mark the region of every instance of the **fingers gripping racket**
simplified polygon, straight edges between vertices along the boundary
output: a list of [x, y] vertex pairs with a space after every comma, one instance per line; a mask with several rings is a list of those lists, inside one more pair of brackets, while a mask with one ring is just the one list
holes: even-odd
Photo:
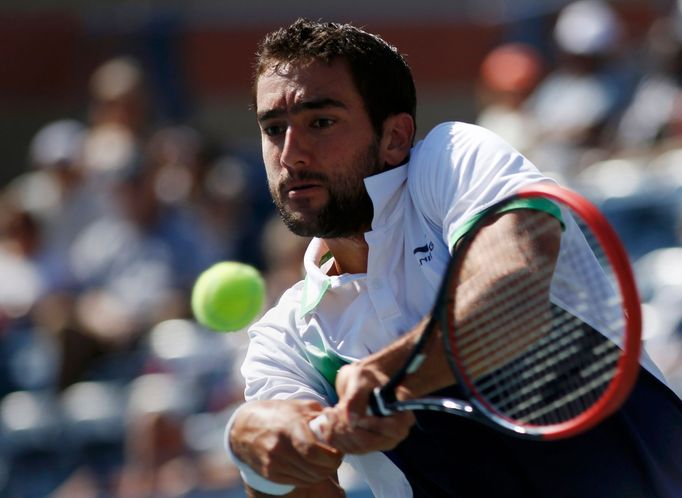
[[[573, 436], [591, 428], [621, 406], [635, 382], [639, 368], [641, 329], [640, 304], [627, 254], [610, 225], [596, 207], [575, 192], [551, 184], [536, 184], [485, 210], [456, 245], [434, 307], [431, 320], [403, 368], [385, 385], [375, 389], [369, 404], [372, 414], [383, 416], [403, 410], [436, 410], [470, 418], [524, 438], [548, 440]], [[407, 375], [418, 371], [425, 358], [423, 348], [430, 336], [439, 328], [451, 369], [466, 399], [427, 398], [398, 401], [395, 389]], [[513, 236], [497, 236], [505, 231], [489, 229], [506, 215], [523, 209]]]

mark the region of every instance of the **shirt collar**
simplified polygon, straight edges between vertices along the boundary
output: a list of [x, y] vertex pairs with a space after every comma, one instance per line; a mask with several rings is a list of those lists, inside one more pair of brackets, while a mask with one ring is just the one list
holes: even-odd
[[373, 204], [374, 212], [372, 227], [374, 229], [384, 225], [390, 221], [391, 215], [395, 212], [394, 205], [399, 199], [398, 193], [407, 180], [407, 169], [408, 165], [404, 164], [384, 172], [369, 177], [364, 180], [366, 188]]
[[[316, 308], [331, 285], [331, 277], [327, 273], [333, 261], [327, 257], [328, 251], [319, 238], [313, 238], [304, 254], [304, 266], [306, 274], [302, 293], [300, 314], [303, 316]], [[407, 165], [403, 165], [364, 179], [364, 183], [373, 204], [374, 214], [371, 228], [376, 229], [389, 221], [394, 210], [391, 209], [397, 197], [396, 195], [407, 179]]]
[[[331, 284], [331, 278], [326, 274], [333, 260], [326, 258], [327, 251], [326, 247], [322, 245], [322, 240], [318, 238], [313, 238], [308, 247], [304, 255], [304, 266], [306, 274], [302, 293], [301, 304], [301, 317], [311, 311], [316, 307]], [[321, 260], [325, 262], [320, 265]]]

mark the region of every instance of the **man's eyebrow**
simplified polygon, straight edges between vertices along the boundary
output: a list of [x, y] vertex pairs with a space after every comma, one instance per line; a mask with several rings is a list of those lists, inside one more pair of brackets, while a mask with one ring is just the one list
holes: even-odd
[[330, 98], [319, 98], [321, 99], [316, 99], [304, 101], [294, 104], [288, 111], [282, 108], [277, 108], [257, 113], [257, 118], [259, 122], [280, 117], [288, 113], [292, 114], [296, 114], [306, 110], [312, 110], [328, 108], [337, 108], [348, 109], [347, 105], [341, 101]]

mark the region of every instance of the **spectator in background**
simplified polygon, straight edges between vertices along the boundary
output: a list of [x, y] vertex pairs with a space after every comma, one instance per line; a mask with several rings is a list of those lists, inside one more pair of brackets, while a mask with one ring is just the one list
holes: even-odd
[[505, 43], [492, 50], [482, 62], [479, 73], [478, 94], [480, 108], [477, 120], [478, 124], [497, 133], [522, 153], [527, 151], [535, 145], [538, 132], [536, 123], [523, 104], [536, 87], [543, 76], [545, 63], [537, 50], [530, 45], [522, 43]]
[[[64, 119], [49, 123], [39, 130], [31, 141], [28, 156], [29, 169], [6, 186], [3, 193], [5, 204], [4, 213], [3, 248], [3, 283], [13, 311], [9, 312], [6, 335], [3, 347], [13, 357], [5, 363], [14, 380], [14, 389], [63, 386], [63, 372], [71, 367], [60, 354], [68, 349], [68, 325], [72, 320], [74, 301], [75, 282], [68, 263], [68, 256], [72, 245], [84, 226], [106, 211], [106, 204], [91, 188], [80, 161], [86, 127], [76, 120]], [[39, 369], [30, 359], [37, 354], [44, 355]], [[59, 362], [62, 366], [62, 374], [57, 374]], [[21, 300], [21, 314], [16, 311]], [[13, 365], [25, 365], [18, 370]]]
[[45, 281], [36, 260], [41, 244], [41, 235], [39, 225], [34, 216], [20, 205], [16, 204], [10, 195], [5, 195], [0, 201], [0, 273], [3, 277], [0, 281], [0, 324], [6, 324], [7, 321], [21, 319], [27, 316], [41, 296], [45, 291]]
[[168, 126], [157, 130], [151, 137], [146, 148], [146, 167], [152, 169], [154, 194], [165, 208], [179, 212], [191, 224], [195, 236], [201, 240], [192, 259], [195, 264], [195, 274], [215, 261], [236, 259], [255, 263], [253, 247], [249, 247], [249, 242], [261, 232], [254, 218], [252, 197], [246, 172], [249, 167], [243, 160], [229, 153], [221, 155], [211, 149], [198, 131], [188, 126]]
[[141, 65], [135, 58], [128, 56], [119, 56], [106, 61], [95, 69], [90, 79], [90, 121], [94, 127], [109, 125], [116, 125], [131, 132], [135, 136], [143, 135], [149, 126], [148, 118], [150, 110], [145, 71]]
[[[125, 423], [118, 434], [119, 441], [114, 451], [115, 467], [106, 470], [97, 466], [97, 453], [91, 450], [90, 458], [82, 458], [78, 466], [52, 496], [56, 498], [89, 497], [103, 496], [125, 498], [145, 498], [154, 496], [175, 497], [185, 496], [197, 483], [197, 470], [183, 433], [183, 424], [189, 410], [187, 396], [183, 396], [176, 380], [172, 376], [164, 374], [140, 375], [131, 383], [125, 399], [116, 399], [117, 404], [108, 408], [125, 415]], [[102, 439], [101, 433], [106, 432], [101, 424], [97, 435], [93, 430], [88, 436], [91, 444]], [[81, 397], [71, 402], [90, 403], [98, 401]]]
[[670, 14], [657, 20], [651, 27], [647, 34], [640, 59], [643, 75], [637, 86], [632, 99], [618, 124], [616, 136], [616, 144], [628, 150], [638, 150], [654, 146], [667, 139], [678, 138], [682, 135], [682, 13], [677, 1]]
[[159, 209], [166, 212], [166, 217], [175, 217], [179, 222], [188, 226], [193, 237], [199, 238], [191, 258], [186, 258], [183, 266], [191, 265], [187, 269], [189, 280], [193, 279], [199, 272], [212, 262], [227, 257], [229, 252], [225, 242], [207, 230], [202, 230], [204, 223], [204, 213], [198, 209], [205, 196], [199, 184], [201, 178], [209, 160], [206, 156], [204, 140], [198, 132], [189, 126], [168, 126], [156, 130], [151, 136], [145, 147], [145, 166], [150, 177], [149, 195], [155, 199]]
[[149, 135], [151, 127], [151, 111], [144, 69], [137, 60], [131, 57], [121, 56], [107, 61], [95, 69], [89, 81], [89, 128], [84, 144], [83, 159], [85, 167], [93, 174], [104, 177], [110, 174], [115, 175], [116, 170], [139, 159], [143, 145]]
[[[113, 384], [142, 398], [136, 380], [154, 366], [146, 339], [157, 323], [188, 317], [189, 292], [199, 271], [219, 260], [234, 259], [262, 263], [259, 242], [261, 227], [254, 211], [249, 165], [234, 154], [213, 155], [201, 133], [185, 125], [158, 127], [154, 121], [143, 67], [131, 57], [117, 57], [96, 68], [90, 80], [89, 111], [86, 124], [70, 118], [51, 122], [37, 132], [29, 147], [28, 170], [5, 188], [0, 197], [0, 347], [0, 396], [18, 390], [47, 389], [52, 397], [63, 399], [85, 379], [103, 388]], [[222, 444], [216, 452], [193, 453], [191, 465], [183, 435], [184, 417], [165, 411], [152, 413], [129, 413], [130, 431], [124, 470], [126, 479], [114, 486], [95, 464], [79, 466], [55, 496], [97, 496], [118, 486], [118, 496], [180, 495], [191, 487], [227, 487], [238, 475], [225, 473]], [[224, 372], [233, 370], [230, 357], [214, 347], [212, 360], [221, 364], [210, 372], [206, 355], [201, 357], [203, 378], [222, 386], [222, 392], [202, 382], [206, 405], [196, 409], [219, 410], [234, 397]], [[55, 446], [55, 462], [65, 460], [64, 467], [90, 458], [68, 442], [80, 421], [73, 419], [74, 430], [62, 431]], [[80, 434], [73, 438], [102, 445], [100, 434]], [[18, 491], [31, 488], [18, 471], [12, 482]], [[188, 371], [172, 372], [179, 382], [187, 382]], [[5, 490], [0, 459], [0, 495]], [[110, 467], [118, 465], [115, 453]], [[222, 433], [223, 420], [216, 427]]]
[[[203, 141], [197, 132], [186, 127], [170, 127], [155, 131], [143, 67], [133, 58], [117, 57], [99, 66], [90, 77], [89, 122], [87, 128], [74, 121], [63, 121], [50, 126], [37, 135], [32, 148], [32, 160], [55, 185], [60, 202], [47, 207], [44, 227], [47, 233], [56, 235], [47, 239], [46, 266], [52, 289], [41, 306], [40, 321], [60, 340], [62, 355], [62, 368], [59, 385], [63, 388], [98, 370], [100, 375], [134, 375], [137, 342], [150, 326], [166, 318], [186, 316], [189, 289], [200, 270], [227, 254], [221, 240], [210, 240], [200, 229], [202, 223], [194, 205], [195, 181], [204, 166]], [[107, 367], [98, 360], [113, 358], [122, 363]]]
[[532, 160], [538, 164], [552, 165], [558, 171], [569, 171], [579, 167], [582, 154], [587, 150], [607, 146], [608, 141], [605, 132], [611, 127], [630, 99], [635, 75], [622, 58], [622, 50], [624, 46], [624, 26], [618, 15], [607, 2], [599, 0], [579, 0], [568, 5], [560, 11], [553, 33], [558, 51], [558, 61], [556, 67], [549, 72], [529, 98], [526, 104], [539, 128], [539, 141], [541, 145], [530, 154]]
[[35, 318], [36, 308], [45, 294], [47, 285], [38, 258], [41, 246], [40, 225], [31, 212], [27, 210], [12, 196], [12, 192], [5, 192], [0, 201], [0, 295], [0, 397], [14, 390], [53, 388], [55, 371], [57, 367], [56, 347], [52, 340], [37, 327]]
[[121, 172], [112, 187], [112, 198], [116, 209], [85, 227], [73, 245], [69, 260], [79, 288], [75, 312], [79, 341], [93, 342], [96, 350], [105, 353], [134, 348], [137, 340], [150, 326], [164, 319], [186, 315], [188, 291], [197, 273], [197, 256], [201, 242], [191, 222], [179, 213], [160, 204], [154, 193], [154, 171], [133, 163]]
[[[88, 124], [66, 118], [49, 124], [37, 133], [30, 146], [29, 160], [32, 170], [15, 180], [9, 188], [39, 219], [42, 241], [39, 258], [41, 274], [46, 282], [46, 291], [35, 311], [34, 318], [41, 327], [51, 332], [58, 342], [61, 355], [61, 369], [57, 386], [63, 388], [82, 378], [93, 360], [109, 348], [102, 339], [118, 337], [119, 342], [126, 343], [127, 339], [122, 339], [123, 315], [114, 311], [114, 306], [102, 307], [103, 300], [93, 301], [91, 282], [83, 275], [83, 268], [98, 256], [83, 253], [86, 230], [98, 225], [100, 221], [111, 218], [121, 199], [114, 199], [114, 185], [141, 161], [143, 144], [149, 129], [149, 112], [143, 69], [134, 59], [122, 57], [105, 62], [93, 72], [90, 83]], [[87, 319], [92, 312], [102, 314], [95, 327]], [[94, 309], [83, 312], [91, 304]], [[101, 247], [89, 247], [97, 252]]]
[[43, 240], [42, 260], [50, 291], [57, 291], [70, 288], [73, 284], [72, 278], [65, 263], [71, 246], [83, 227], [104, 214], [109, 208], [106, 197], [99, 194], [82, 163], [83, 147], [87, 129], [81, 122], [70, 119], [63, 119], [48, 124], [39, 130], [31, 142], [29, 153], [29, 163], [32, 170], [17, 181], [18, 190], [28, 208], [35, 212], [40, 222]]
[[124, 498], [159, 496], [182, 496], [197, 485], [196, 467], [191, 459], [183, 435], [183, 420], [188, 412], [188, 407], [180, 388], [172, 377], [159, 374], [140, 376], [132, 383], [127, 413], [128, 421], [125, 443], [126, 462], [122, 470], [120, 479], [112, 496]]

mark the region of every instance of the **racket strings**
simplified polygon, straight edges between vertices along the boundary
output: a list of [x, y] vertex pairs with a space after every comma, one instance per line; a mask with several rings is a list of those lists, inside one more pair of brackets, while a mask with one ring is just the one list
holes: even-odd
[[[547, 313], [549, 309], [547, 285], [553, 274], [553, 264], [546, 260], [537, 262], [535, 271], [502, 277], [503, 272], [497, 272], [493, 265], [489, 270], [489, 278], [484, 280], [477, 276], [477, 280], [471, 284], [458, 287], [455, 291], [455, 301], [461, 303], [476, 302], [473, 311], [453, 308], [453, 312], [460, 313], [466, 317], [461, 319], [454, 318], [456, 324], [456, 347], [460, 358], [470, 375], [476, 378], [496, 365], [502, 364], [526, 350], [528, 346], [542, 340], [549, 330]], [[504, 259], [509, 254], [504, 243], [495, 246], [486, 259], [492, 262]], [[539, 235], [547, 230], [540, 230], [533, 235]], [[485, 295], [485, 299], [480, 299], [480, 295]], [[494, 289], [493, 293], [484, 290]]]
[[[501, 412], [523, 423], [544, 424], [562, 422], [582, 412], [594, 404], [603, 393], [604, 388], [612, 380], [620, 350], [611, 342], [592, 348], [592, 362], [585, 361], [583, 349], [575, 340], [584, 339], [585, 334], [572, 333], [568, 341], [563, 341], [564, 348], [558, 351], [541, 365], [537, 365], [531, 360], [521, 377], [513, 376], [506, 372], [507, 378], [521, 386], [507, 387], [506, 395], [494, 404]], [[491, 387], [476, 386], [492, 400], [499, 396], [499, 377], [498, 384]], [[512, 368], [514, 372], [518, 372], [519, 368]], [[555, 389], [560, 382], [561, 388]]]
[[[512, 323], [522, 315], [527, 319], [524, 308], [542, 309], [542, 305], [547, 303], [547, 296], [537, 292], [531, 292], [538, 282], [544, 282], [546, 278], [551, 277], [551, 269], [546, 269], [537, 273], [537, 282], [532, 279], [527, 279], [515, 285], [508, 285], [488, 298], [483, 306], [478, 306], [473, 313], [468, 316], [466, 322], [458, 324], [458, 345], [464, 355], [469, 355], [473, 347], [480, 347], [483, 338], [489, 337], [493, 338], [506, 333], [500, 326], [506, 322]], [[474, 289], [470, 289], [469, 293], [474, 295], [478, 294], [480, 285]], [[469, 300], [471, 299], [460, 295], [457, 300]], [[521, 303], [526, 305], [521, 307]]]
[[[613, 352], [598, 368], [592, 369], [594, 373], [601, 371], [603, 367], [609, 367], [599, 375], [584, 375], [590, 380], [579, 384], [572, 390], [547, 405], [544, 398], [538, 397], [537, 402], [546, 404], [529, 413], [524, 413], [518, 408], [524, 408], [524, 411], [532, 405], [525, 407], [518, 407], [514, 410], [510, 409], [506, 412], [523, 423], [536, 424], [560, 423], [573, 417], [577, 413], [581, 413], [594, 404], [604, 392], [604, 388], [613, 380], [614, 361], [620, 357], [620, 352]], [[575, 404], [579, 405], [577, 411], [572, 408]]]
[[[461, 351], [461, 358], [469, 374], [475, 379], [507, 362], [527, 350], [530, 345], [537, 341], [542, 341], [548, 330], [544, 317], [540, 314], [527, 320], [528, 332], [521, 333], [515, 332], [509, 333], [510, 328], [519, 328], [512, 320], [506, 328], [503, 323], [496, 327], [487, 326], [480, 342], [470, 342], [471, 346], [468, 350]], [[500, 347], [500, 340], [504, 340], [504, 344]]]
[[548, 334], [539, 341], [532, 351], [524, 360], [517, 363], [509, 363], [502, 369], [498, 369], [494, 378], [486, 382], [482, 381], [477, 382], [477, 387], [483, 392], [494, 389], [500, 382], [515, 379], [521, 382], [531, 382], [531, 378], [536, 374], [541, 372], [575, 352], [577, 348], [572, 344], [583, 335], [583, 330], [575, 329], [569, 320], [576, 320], [573, 316], [565, 320], [569, 322], [555, 330], [558, 334], [569, 333], [562, 337], [554, 338]]
[[[602, 282], [612, 280], [610, 266], [588, 230], [582, 229], [587, 241], [594, 249], [602, 271], [595, 273], [595, 265], [572, 247], [562, 247], [561, 257], [571, 271], [572, 292], [569, 312], [550, 302], [547, 289], [547, 281], [553, 279], [554, 263], [539, 262], [537, 270], [518, 279], [503, 280], [504, 285], [494, 284], [498, 291], [477, 304], [476, 311], [467, 315], [465, 320], [458, 320], [453, 306], [450, 330], [451, 347], [457, 356], [462, 371], [477, 400], [488, 410], [520, 424], [545, 425], [565, 422], [585, 412], [600, 399], [614, 377], [621, 354], [618, 346], [625, 322], [620, 296], [614, 292], [615, 285]], [[491, 282], [478, 282], [476, 289], [457, 287], [454, 302], [470, 302], [472, 297], [464, 293], [470, 291], [475, 295], [480, 289], [492, 286]], [[492, 264], [504, 257], [513, 249], [500, 240], [487, 260]], [[529, 230], [530, 238], [540, 235], [545, 229]]]
[[[505, 340], [509, 340], [509, 330], [504, 326], [510, 326], [522, 320], [524, 324], [524, 335], [517, 335], [525, 342], [538, 339], [530, 337], [528, 330], [538, 332], [535, 325], [540, 326], [545, 320], [541, 317], [547, 307], [548, 301], [547, 292], [542, 292], [553, 275], [553, 265], [545, 259], [534, 260], [535, 268], [533, 272], [524, 272], [519, 275], [509, 275], [507, 270], [497, 271], [494, 262], [508, 258], [512, 250], [506, 240], [487, 249], [486, 261], [491, 262], [488, 279], [482, 281], [479, 275], [473, 285], [466, 285], [456, 289], [458, 302], [471, 302], [473, 297], [486, 293], [486, 298], [483, 305], [477, 304], [472, 313], [466, 310], [467, 319], [458, 321], [458, 347], [463, 358], [467, 357], [471, 360], [476, 361], [471, 349], [479, 349], [482, 356], [491, 353], [490, 348], [482, 347], [487, 336], [490, 343], [504, 336]], [[531, 239], [538, 239], [556, 228], [553, 219], [551, 223], [527, 221], [521, 225], [520, 230], [528, 232]], [[539, 312], [537, 316], [529, 316], [528, 310]], [[489, 288], [495, 288], [495, 293], [484, 292]], [[516, 347], [510, 347], [506, 350], [510, 354]], [[539, 331], [540, 337], [544, 333]]]
[[[571, 418], [595, 403], [603, 393], [603, 389], [613, 377], [620, 351], [612, 342], [599, 343], [593, 348], [586, 344], [586, 332], [572, 325], [575, 321], [574, 317], [566, 317], [564, 326], [554, 330], [553, 334], [561, 337], [544, 337], [522, 356], [511, 361], [474, 381], [475, 389], [497, 411], [522, 423], [557, 423]], [[503, 354], [496, 354], [492, 361], [498, 363]], [[482, 370], [491, 370], [489, 365]]]
[[[475, 358], [476, 364], [471, 364], [471, 358], [466, 358], [467, 370], [469, 377], [475, 380], [476, 390], [493, 402], [497, 409], [513, 417], [528, 422], [539, 415], [525, 415], [526, 412], [548, 397], [546, 392], [542, 397], [537, 393], [551, 389], [551, 384], [561, 381], [563, 386], [570, 380], [566, 373], [577, 373], [581, 376], [573, 393], [588, 396], [592, 393], [593, 397], [586, 401], [590, 405], [599, 397], [594, 393], [603, 381], [594, 384], [585, 380], [594, 373], [599, 373], [606, 368], [606, 381], [611, 378], [615, 360], [619, 357], [619, 350], [610, 356], [604, 356], [602, 361], [595, 361], [606, 347], [612, 350], [616, 347], [610, 342], [600, 345], [592, 351], [591, 363], [585, 368], [571, 360], [582, 357], [585, 353], [579, 343], [585, 337], [585, 332], [580, 328], [581, 322], [569, 314], [564, 315], [555, 319], [553, 324], [542, 323], [542, 330], [529, 336], [537, 341], [529, 348], [528, 336], [521, 341], [510, 341], [500, 347], [491, 342], [488, 334], [487, 346], [480, 349], [490, 353], [484, 356]], [[575, 402], [577, 397], [569, 395], [551, 404], [552, 410], [556, 411], [568, 402]], [[582, 386], [587, 382], [590, 387], [586, 391]], [[571, 416], [570, 412], [559, 417]], [[517, 361], [512, 360], [518, 357], [523, 354]]]
[[[587, 244], [591, 249], [594, 260], [587, 258], [574, 246], [569, 247], [563, 254], [566, 263], [573, 271], [576, 280], [580, 283], [575, 286], [574, 293], [577, 297], [572, 307], [574, 311], [621, 347], [626, 320], [623, 311], [623, 299], [618, 289], [616, 273], [597, 238], [593, 231], [583, 222], [581, 218], [576, 216], [575, 220]], [[581, 316], [589, 309], [590, 318]], [[595, 271], [595, 260], [600, 271]]]

